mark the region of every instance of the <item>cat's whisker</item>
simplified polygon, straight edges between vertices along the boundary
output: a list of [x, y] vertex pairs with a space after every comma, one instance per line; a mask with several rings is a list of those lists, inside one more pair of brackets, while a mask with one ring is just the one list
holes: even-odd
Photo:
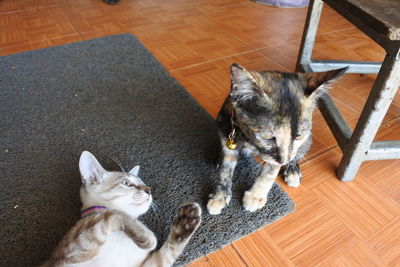
[[[161, 209], [159, 205], [157, 203], [153, 203], [153, 204], [152, 208], [157, 215], [159, 215], [161, 213]], [[158, 216], [157, 216], [158, 218], [160, 217]]]
[[158, 204], [153, 200], [150, 206], [155, 213], [158, 214], [160, 210], [160, 208]]
[[158, 224], [161, 224], [161, 216], [158, 216], [161, 214], [159, 205], [153, 200], [153, 201], [150, 206], [151, 210], [152, 211], [153, 211], [156, 216], [155, 217], [157, 221]]
[[150, 205], [151, 211], [153, 211], [157, 216], [157, 210], [153, 204]]

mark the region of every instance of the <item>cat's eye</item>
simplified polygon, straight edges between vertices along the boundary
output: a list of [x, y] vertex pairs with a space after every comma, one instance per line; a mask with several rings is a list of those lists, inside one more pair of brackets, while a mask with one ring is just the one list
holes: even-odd
[[266, 133], [261, 133], [260, 136], [263, 140], [268, 141], [272, 140], [274, 137]]
[[122, 183], [124, 186], [129, 187], [131, 186], [130, 182], [126, 180], [125, 179]]
[[304, 139], [302, 138], [305, 136], [302, 135], [297, 135], [295, 139], [298, 140]]

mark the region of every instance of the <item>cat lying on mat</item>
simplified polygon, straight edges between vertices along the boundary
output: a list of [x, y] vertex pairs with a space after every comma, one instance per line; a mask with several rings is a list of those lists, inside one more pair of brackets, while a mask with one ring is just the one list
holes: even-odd
[[317, 99], [326, 92], [327, 86], [345, 72], [347, 68], [318, 73], [286, 73], [274, 71], [248, 71], [243, 67], [234, 63], [231, 67], [231, 92], [225, 101], [217, 119], [219, 133], [222, 144], [222, 159], [217, 185], [208, 202], [207, 207], [210, 214], [220, 214], [223, 208], [229, 204], [231, 197], [232, 177], [240, 152], [249, 155], [258, 155], [264, 162], [261, 172], [250, 190], [246, 191], [243, 198], [243, 205], [245, 209], [252, 212], [262, 208], [266, 204], [268, 193], [281, 168], [286, 182], [290, 187], [299, 187], [301, 179], [301, 174], [298, 162], [307, 152], [312, 142], [311, 131], [312, 113], [316, 106]]
[[79, 166], [82, 178], [82, 186], [80, 192], [82, 204], [81, 218], [60, 243], [49, 259], [43, 266], [116, 266], [120, 267], [127, 266], [171, 266], [181, 253], [192, 235], [200, 225], [201, 217], [201, 210], [199, 205], [195, 203], [187, 204], [180, 208], [177, 215], [172, 224], [170, 235], [160, 249], [155, 251], [157, 240], [154, 234], [136, 218], [148, 211], [152, 201], [150, 188], [144, 184], [138, 176], [139, 166], [134, 167], [129, 173], [119, 172], [107, 172], [90, 152], [84, 151], [80, 157]]

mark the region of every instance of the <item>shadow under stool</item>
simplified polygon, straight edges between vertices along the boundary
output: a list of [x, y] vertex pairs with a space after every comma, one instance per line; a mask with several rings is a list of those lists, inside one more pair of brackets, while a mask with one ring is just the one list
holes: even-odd
[[[297, 62], [296, 71], [303, 72], [320, 72], [349, 66], [348, 73], [378, 73], [377, 77], [354, 130], [349, 127], [342, 115], [328, 94], [320, 99], [319, 106], [321, 111], [342, 151], [343, 156], [336, 171], [337, 176], [343, 181], [353, 180], [363, 161], [373, 160], [394, 159], [400, 159], [400, 140], [392, 141], [373, 141], [376, 134], [387, 111], [400, 85], [400, 0], [311, 0], [309, 6], [300, 49]], [[324, 2], [354, 25], [378, 44], [385, 49], [386, 54], [383, 62], [342, 61], [328, 60], [313, 60], [311, 57], [322, 9]]]

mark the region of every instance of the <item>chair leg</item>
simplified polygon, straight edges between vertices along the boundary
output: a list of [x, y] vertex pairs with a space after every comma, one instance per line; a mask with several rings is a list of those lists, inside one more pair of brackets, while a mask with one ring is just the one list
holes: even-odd
[[311, 61], [312, 52], [317, 32], [320, 18], [322, 12], [323, 4], [322, 0], [310, 0], [309, 6], [305, 24], [303, 34], [301, 45], [297, 61], [296, 67], [296, 71], [301, 72], [311, 72], [309, 65]]
[[400, 47], [396, 47], [386, 55], [383, 63], [376, 80], [365, 105], [354, 131], [349, 141], [346, 145], [343, 151], [343, 156], [336, 172], [338, 177], [343, 181], [353, 180], [361, 164], [366, 158], [367, 152], [370, 148], [374, 138], [389, 107], [400, 85], [400, 56], [399, 58]]

